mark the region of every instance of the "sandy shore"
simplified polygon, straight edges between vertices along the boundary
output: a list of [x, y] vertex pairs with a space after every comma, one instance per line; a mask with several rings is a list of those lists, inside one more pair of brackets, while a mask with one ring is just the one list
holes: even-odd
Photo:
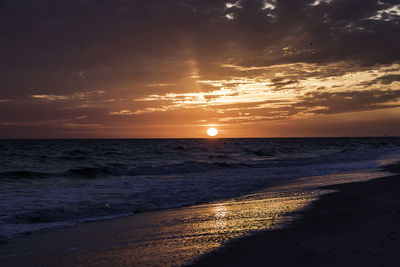
[[[231, 241], [222, 248], [208, 254], [228, 240], [242, 236], [254, 230], [273, 229], [283, 221], [288, 221], [287, 216], [307, 205], [318, 197], [324, 189], [313, 189], [313, 184], [334, 184], [349, 179], [343, 174], [303, 179], [294, 184], [272, 188], [268, 191], [222, 202], [205, 204], [176, 209], [149, 212], [115, 220], [84, 223], [72, 227], [20, 237], [0, 245], [0, 266], [178, 266], [206, 253], [194, 263], [198, 266], [349, 266], [400, 266], [400, 258], [397, 251], [400, 246], [400, 193], [400, 176], [393, 176], [357, 183], [328, 186], [324, 188], [340, 191], [324, 196], [313, 204], [313, 208], [302, 212], [302, 220], [296, 220], [287, 228], [279, 230], [261, 231], [254, 235]], [[390, 171], [398, 171], [399, 167], [392, 166]], [[363, 180], [367, 174], [363, 173], [358, 177]]]
[[[197, 260], [194, 266], [400, 266], [400, 175], [395, 175], [366, 182], [337, 185], [327, 187], [327, 188], [340, 190], [335, 193], [326, 195], [316, 202], [311, 209], [302, 213], [304, 218], [285, 229], [268, 231], [252, 236], [233, 241], [214, 253], [208, 254]], [[399, 171], [399, 166], [391, 166], [391, 171]]]
[[5, 266], [157, 266], [179, 266], [219, 247], [228, 240], [240, 237], [257, 230], [274, 229], [292, 218], [291, 214], [306, 206], [312, 201], [317, 199], [322, 190], [305, 191], [302, 187], [293, 189], [277, 188], [278, 192], [272, 188], [266, 192], [256, 193], [233, 199], [181, 208], [147, 212], [127, 217], [111, 220], [83, 223], [75, 226], [22, 236], [0, 245], [0, 262]]

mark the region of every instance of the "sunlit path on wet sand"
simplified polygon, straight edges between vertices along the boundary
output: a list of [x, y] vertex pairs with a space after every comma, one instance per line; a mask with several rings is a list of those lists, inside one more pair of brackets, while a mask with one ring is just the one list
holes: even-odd
[[298, 180], [298, 182], [271, 188], [266, 191], [216, 203], [198, 205], [179, 209], [150, 212], [135, 215], [130, 217], [107, 221], [86, 223], [74, 227], [51, 231], [46, 233], [21, 237], [0, 247], [0, 258], [4, 264], [21, 266], [35, 264], [43, 266], [51, 266], [58, 265], [69, 266], [73, 265], [90, 266], [128, 265], [135, 266], [145, 265], [168, 266], [175, 266], [187, 263], [197, 257], [218, 247], [230, 239], [239, 237], [258, 230], [273, 229], [280, 227], [294, 218], [294, 212], [305, 207], [312, 201], [328, 191], [314, 188], [319, 184], [323, 185], [353, 181], [361, 181], [383, 176], [384, 173], [365, 172], [361, 173], [338, 174], [314, 177]]

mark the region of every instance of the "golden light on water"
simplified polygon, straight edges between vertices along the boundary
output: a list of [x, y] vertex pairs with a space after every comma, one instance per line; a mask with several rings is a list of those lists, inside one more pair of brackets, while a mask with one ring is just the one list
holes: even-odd
[[218, 130], [215, 128], [210, 128], [207, 130], [207, 134], [212, 137], [217, 136], [218, 134]]
[[[29, 237], [5, 244], [0, 254], [4, 251], [17, 251], [24, 257], [35, 255], [34, 260], [41, 263], [45, 261], [58, 263], [60, 253], [67, 253], [68, 257], [63, 258], [65, 265], [86, 265], [89, 261], [92, 265], [101, 266], [106, 265], [111, 259], [116, 265], [143, 266], [181, 266], [202, 255], [220, 247], [227, 241], [259, 231], [277, 229], [292, 221], [296, 218], [296, 212], [303, 209], [330, 190], [317, 189], [317, 187], [348, 182], [364, 181], [382, 176], [383, 173], [354, 172], [302, 178], [291, 184], [286, 184], [269, 188], [262, 192], [217, 202], [202, 204], [183, 208], [139, 213], [129, 217], [97, 223], [80, 224], [75, 228], [63, 229], [58, 232], [51, 232], [43, 233], [44, 238]], [[55, 235], [60, 241], [56, 243], [42, 241], [53, 239]], [[75, 242], [81, 244], [79, 249], [70, 249]], [[6, 259], [12, 261], [18, 257], [14, 256]], [[42, 251], [51, 251], [48, 253], [38, 254]], [[14, 266], [11, 264], [2, 264], [6, 266]], [[66, 248], [69, 252], [61, 252]], [[31, 252], [34, 247], [36, 252]]]

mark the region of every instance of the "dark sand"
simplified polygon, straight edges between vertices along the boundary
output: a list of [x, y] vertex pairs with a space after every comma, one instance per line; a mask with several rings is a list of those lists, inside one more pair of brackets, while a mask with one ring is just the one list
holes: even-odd
[[[302, 218], [284, 229], [266, 231], [232, 241], [217, 251], [207, 254], [196, 261], [195, 266], [400, 266], [400, 175], [362, 182], [324, 187], [340, 191], [324, 196], [313, 204], [311, 209], [302, 212]], [[142, 225], [160, 224], [166, 226], [165, 222], [172, 220], [174, 225], [181, 226], [185, 224], [175, 222], [191, 220], [193, 213], [196, 218], [203, 218], [199, 214], [209, 215], [210, 211], [215, 211], [215, 205], [208, 204], [188, 208], [145, 213], [130, 217], [110, 221], [87, 223], [68, 228], [18, 238], [8, 243], [0, 245], [0, 254], [15, 256], [1, 257], [0, 266], [150, 266], [178, 265], [182, 261], [163, 257], [161, 251], [148, 243], [148, 252], [139, 254], [146, 260], [143, 264], [135, 253], [137, 249], [134, 240], [141, 237]], [[184, 241], [187, 237], [174, 235], [177, 245], [182, 246], [183, 253], [193, 254], [196, 249], [200, 251], [204, 249], [199, 242], [200, 247], [187, 246]], [[145, 241], [152, 237], [152, 233], [142, 232]], [[400, 169], [398, 165], [386, 169], [397, 173]], [[169, 240], [168, 236], [160, 236], [162, 240]], [[159, 221], [154, 221], [155, 215]]]
[[[400, 175], [395, 175], [366, 182], [337, 185], [326, 187], [340, 191], [325, 196], [315, 202], [312, 208], [302, 213], [303, 218], [285, 229], [268, 231], [255, 235], [232, 241], [217, 251], [204, 256], [197, 260], [194, 266], [400, 266]], [[396, 165], [387, 170], [398, 172], [400, 166]]]

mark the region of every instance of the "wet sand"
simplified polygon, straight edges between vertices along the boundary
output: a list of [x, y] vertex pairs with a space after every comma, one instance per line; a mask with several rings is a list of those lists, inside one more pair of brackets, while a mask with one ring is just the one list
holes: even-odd
[[[400, 175], [394, 175], [365, 182], [328, 186], [327, 189], [334, 189], [339, 191], [325, 196], [315, 202], [312, 208], [306, 211], [302, 212], [303, 218], [295, 222], [289, 227], [284, 229], [269, 231], [230, 242], [222, 248], [197, 260], [193, 266], [400, 266]], [[390, 167], [392, 172], [400, 169], [399, 165]]]
[[[397, 247], [400, 243], [400, 234], [396, 232], [400, 221], [400, 177], [396, 176], [371, 180], [367, 182], [329, 186], [324, 189], [316, 189], [315, 185], [337, 184], [346, 181], [365, 181], [385, 174], [367, 172], [358, 174], [338, 174], [300, 179], [295, 183], [275, 187], [259, 193], [224, 201], [177, 209], [149, 212], [115, 220], [85, 223], [73, 227], [20, 237], [0, 245], [0, 266], [179, 266], [209, 252], [195, 263], [199, 266], [285, 266], [300, 265], [321, 266], [364, 265], [377, 266], [381, 264], [395, 266], [400, 261], [396, 259]], [[312, 210], [302, 211], [302, 220], [295, 220], [298, 211], [332, 189], [341, 191], [327, 195], [314, 203]], [[224, 242], [238, 237], [243, 238], [230, 242], [221, 249], [217, 250]], [[280, 229], [281, 223], [291, 224], [288, 228]], [[254, 235], [242, 237], [254, 231], [260, 231]], [[268, 231], [264, 229], [276, 229]]]
[[19, 237], [0, 246], [0, 266], [179, 266], [203, 254], [219, 247], [228, 240], [242, 236], [257, 230], [272, 229], [279, 227], [283, 222], [290, 221], [295, 211], [303, 208], [320, 196], [321, 190], [313, 190], [304, 194], [303, 190], [294, 189], [280, 190], [248, 195], [224, 201], [181, 208], [141, 213], [133, 216], [106, 221], [84, 223], [71, 227]]

